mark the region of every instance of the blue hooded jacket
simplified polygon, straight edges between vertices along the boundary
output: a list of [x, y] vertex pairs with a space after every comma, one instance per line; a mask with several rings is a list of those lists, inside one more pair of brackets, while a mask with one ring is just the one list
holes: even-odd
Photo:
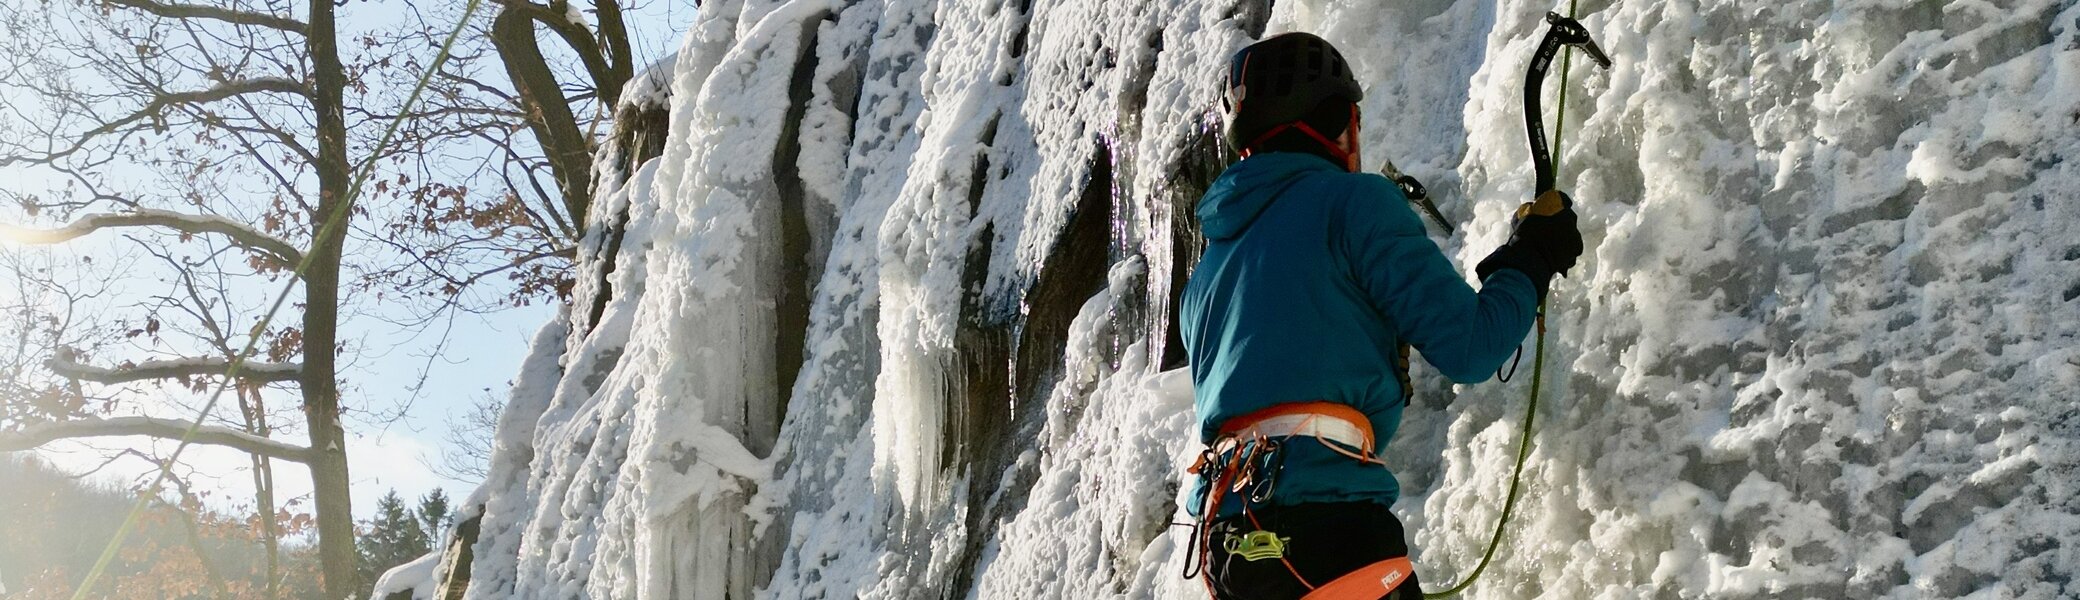
[[[1509, 268], [1493, 273], [1476, 294], [1427, 235], [1399, 187], [1379, 175], [1348, 173], [1325, 159], [1297, 152], [1254, 155], [1227, 168], [1198, 203], [1197, 211], [1208, 246], [1182, 294], [1181, 331], [1191, 363], [1201, 441], [1211, 443], [1225, 421], [1280, 403], [1326, 400], [1351, 405], [1370, 419], [1377, 451], [1384, 451], [1400, 424], [1404, 401], [1393, 367], [1398, 343], [1405, 340], [1445, 376], [1463, 384], [1483, 381], [1512, 355], [1533, 324], [1537, 299], [1530, 277]], [[1368, 501], [1391, 505], [1398, 499], [1399, 485], [1386, 467], [1358, 462], [1310, 440], [1289, 445], [1269, 504]], [[1225, 517], [1240, 510], [1239, 494], [1229, 494], [1218, 512]], [[1201, 476], [1190, 509], [1197, 515], [1207, 484]]]

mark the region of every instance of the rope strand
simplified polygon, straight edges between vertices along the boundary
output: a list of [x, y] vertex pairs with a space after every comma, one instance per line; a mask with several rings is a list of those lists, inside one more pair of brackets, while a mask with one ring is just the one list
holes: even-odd
[[[1454, 596], [1478, 581], [1492, 561], [1502, 541], [1507, 525], [1514, 513], [1521, 491], [1521, 476], [1528, 461], [1542, 384], [1546, 352], [1546, 322], [1548, 307], [1542, 300], [1537, 309], [1535, 347], [1530, 385], [1516, 456], [1504, 505], [1488, 545], [1475, 569], [1459, 583], [1441, 592], [1422, 592], [1422, 598], [1429, 599]], [[1556, 108], [1556, 121], [1552, 144], [1552, 168], [1557, 183], [1561, 160], [1567, 97], [1567, 84], [1573, 48], [1569, 46], [1563, 50], [1560, 74], [1560, 90]], [[1578, 13], [1578, 0], [1569, 0], [1569, 18], [1575, 18]]]

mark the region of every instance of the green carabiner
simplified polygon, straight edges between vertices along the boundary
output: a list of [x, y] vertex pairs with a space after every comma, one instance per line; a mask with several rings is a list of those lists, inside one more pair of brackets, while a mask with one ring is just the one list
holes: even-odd
[[1255, 561], [1283, 557], [1290, 538], [1282, 538], [1269, 531], [1257, 530], [1239, 536], [1229, 533], [1224, 542], [1226, 551], [1234, 555], [1239, 555], [1249, 561]]

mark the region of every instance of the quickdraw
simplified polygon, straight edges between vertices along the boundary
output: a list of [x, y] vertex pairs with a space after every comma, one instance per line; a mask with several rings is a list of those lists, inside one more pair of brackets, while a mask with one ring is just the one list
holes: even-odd
[[[1256, 520], [1252, 506], [1266, 503], [1275, 490], [1278, 477], [1283, 468], [1283, 442], [1255, 432], [1246, 437], [1225, 434], [1203, 450], [1188, 472], [1209, 479], [1206, 495], [1199, 511], [1200, 518], [1192, 524], [1191, 546], [1188, 550], [1183, 576], [1187, 579], [1202, 577], [1211, 563], [1214, 545], [1212, 524], [1228, 494], [1242, 494], [1243, 513], [1256, 530], [1242, 537], [1257, 537], [1255, 542], [1228, 541], [1221, 546], [1230, 552], [1243, 555], [1248, 561], [1277, 557], [1297, 579], [1301, 575], [1284, 556], [1284, 541], [1264, 530]], [[1275, 550], [1256, 547], [1264, 542], [1259, 534], [1271, 536], [1276, 544]], [[1216, 597], [1211, 576], [1204, 578], [1210, 597]]]

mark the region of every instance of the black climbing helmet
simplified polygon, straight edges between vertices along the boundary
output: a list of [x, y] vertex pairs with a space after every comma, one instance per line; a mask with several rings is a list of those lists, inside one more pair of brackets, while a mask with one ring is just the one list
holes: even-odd
[[[1275, 127], [1309, 118], [1327, 101], [1335, 100], [1354, 105], [1362, 99], [1363, 93], [1347, 61], [1331, 44], [1317, 36], [1302, 32], [1292, 32], [1271, 37], [1246, 47], [1236, 53], [1231, 61], [1224, 100], [1226, 133], [1230, 145], [1240, 152]], [[1335, 137], [1339, 131], [1320, 131], [1323, 136]]]

